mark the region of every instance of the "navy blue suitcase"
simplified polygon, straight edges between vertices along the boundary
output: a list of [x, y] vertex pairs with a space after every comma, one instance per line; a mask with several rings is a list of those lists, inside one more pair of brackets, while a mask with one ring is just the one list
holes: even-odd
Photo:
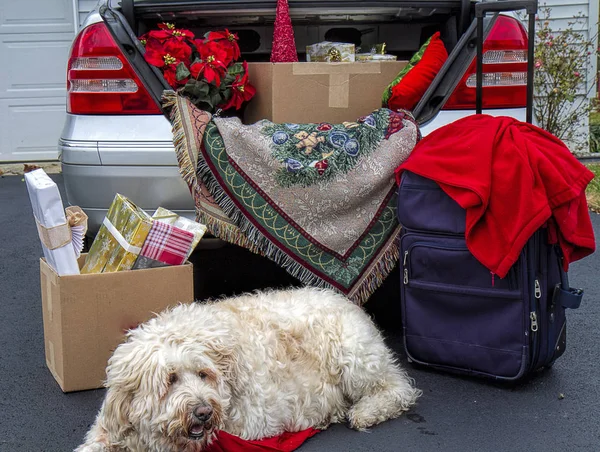
[[442, 370], [509, 381], [519, 379], [538, 369], [551, 366], [564, 352], [566, 344], [566, 323], [565, 308], [578, 308], [583, 291], [569, 288], [567, 274], [563, 271], [560, 247], [548, 244], [545, 228], [538, 230], [529, 240], [506, 277], [501, 279], [476, 260], [467, 248], [464, 235], [466, 212], [433, 181], [405, 171], [400, 182], [398, 201], [398, 218], [403, 228], [400, 238], [401, 260], [401, 295], [403, 330], [406, 353], [410, 361]]

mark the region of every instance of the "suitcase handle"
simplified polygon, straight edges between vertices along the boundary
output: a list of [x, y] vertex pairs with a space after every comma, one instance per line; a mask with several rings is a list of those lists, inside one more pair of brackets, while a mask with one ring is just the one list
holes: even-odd
[[483, 2], [475, 4], [475, 13], [477, 21], [477, 37], [476, 102], [476, 113], [481, 115], [482, 111], [483, 65], [484, 18], [487, 13], [495, 13], [521, 10], [525, 10], [529, 16], [527, 67], [527, 88], [526, 121], [532, 124], [533, 116], [533, 91], [534, 63], [533, 61], [535, 37], [535, 16], [538, 10], [538, 0], [508, 0], [506, 1]]
[[583, 290], [581, 289], [570, 288], [566, 289], [563, 288], [561, 283], [555, 285], [552, 302], [553, 305], [559, 305], [565, 308], [575, 309], [579, 308], [582, 300], [583, 294]]

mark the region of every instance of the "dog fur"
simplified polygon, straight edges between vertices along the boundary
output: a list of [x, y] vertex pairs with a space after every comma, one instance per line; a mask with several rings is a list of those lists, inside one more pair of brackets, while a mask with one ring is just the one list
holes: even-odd
[[352, 428], [362, 430], [399, 415], [413, 405], [420, 394], [385, 344], [379, 331], [362, 309], [333, 291], [310, 288], [260, 292], [212, 302], [181, 305], [166, 311], [130, 332], [126, 342], [118, 346], [108, 363], [105, 399], [94, 423], [77, 452], [194, 452], [201, 451], [212, 441], [217, 430], [222, 430], [245, 439], [252, 440], [315, 427], [324, 430], [329, 424], [348, 420]]

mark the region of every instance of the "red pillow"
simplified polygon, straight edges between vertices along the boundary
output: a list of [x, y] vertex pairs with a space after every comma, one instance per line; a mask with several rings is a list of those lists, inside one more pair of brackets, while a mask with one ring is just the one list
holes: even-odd
[[440, 38], [440, 32], [435, 32], [421, 59], [392, 89], [392, 95], [388, 104], [388, 108], [395, 110], [401, 109], [412, 110], [420, 100], [431, 83], [448, 58], [448, 54], [444, 45]]

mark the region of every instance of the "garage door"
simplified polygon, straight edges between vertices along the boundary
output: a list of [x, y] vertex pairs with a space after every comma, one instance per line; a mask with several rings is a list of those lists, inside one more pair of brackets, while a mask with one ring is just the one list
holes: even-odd
[[57, 158], [57, 141], [64, 123], [65, 111], [65, 85], [66, 63], [70, 46], [74, 35], [74, 19], [73, 0], [0, 0], [0, 104], [0, 161], [29, 161], [52, 160]]

